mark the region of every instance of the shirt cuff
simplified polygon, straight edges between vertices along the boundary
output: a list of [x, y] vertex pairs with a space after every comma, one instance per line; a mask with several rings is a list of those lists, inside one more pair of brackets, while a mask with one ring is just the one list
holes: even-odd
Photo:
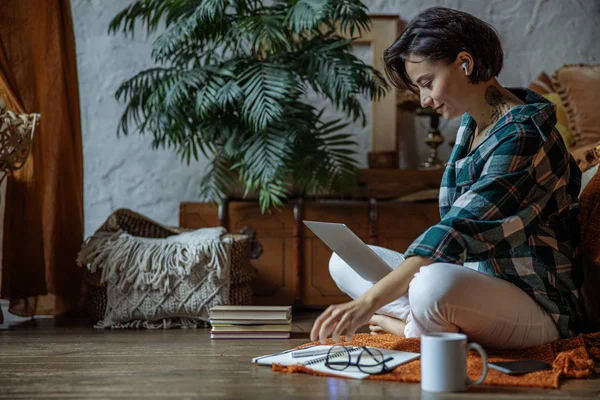
[[430, 228], [411, 244], [404, 254], [405, 258], [413, 256], [421, 256], [429, 259], [435, 262], [440, 262], [458, 264], [462, 265], [466, 260], [467, 253], [465, 248], [461, 245], [455, 236], [458, 234], [454, 229], [446, 227], [441, 227], [436, 225]]

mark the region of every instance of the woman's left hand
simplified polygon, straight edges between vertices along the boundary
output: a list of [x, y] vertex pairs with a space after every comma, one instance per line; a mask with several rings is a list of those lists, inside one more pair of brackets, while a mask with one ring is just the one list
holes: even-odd
[[354, 334], [360, 327], [367, 324], [376, 311], [371, 303], [363, 297], [349, 302], [336, 305], [329, 306], [316, 320], [311, 331], [310, 337], [313, 341], [319, 339], [322, 344], [325, 344], [327, 338], [331, 336], [334, 342], [338, 342], [341, 335], [345, 333], [346, 337], [346, 341], [351, 341]]

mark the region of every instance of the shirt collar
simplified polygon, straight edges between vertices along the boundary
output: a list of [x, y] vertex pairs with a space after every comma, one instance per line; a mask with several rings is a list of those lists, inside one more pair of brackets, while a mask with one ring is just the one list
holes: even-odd
[[[506, 88], [512, 93], [526, 104], [511, 107], [509, 111], [487, 132], [483, 140], [502, 127], [512, 122], [522, 122], [530, 118], [541, 133], [545, 136], [552, 130], [551, 128], [556, 124], [555, 105], [541, 95], [529, 89], [523, 88]], [[475, 121], [469, 114], [465, 113], [461, 119], [461, 128], [465, 127], [460, 142], [464, 145], [468, 144], [470, 135], [475, 129], [476, 125]]]

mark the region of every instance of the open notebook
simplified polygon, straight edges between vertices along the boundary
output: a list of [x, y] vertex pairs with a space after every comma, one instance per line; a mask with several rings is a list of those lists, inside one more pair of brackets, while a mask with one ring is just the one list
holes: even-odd
[[[326, 355], [319, 355], [310, 357], [296, 358], [292, 358], [291, 353], [298, 349], [293, 349], [278, 353], [253, 358], [252, 362], [261, 365], [265, 365], [280, 364], [284, 366], [299, 364], [303, 365], [312, 370], [339, 376], [356, 379], [364, 379], [370, 375], [362, 372], [355, 366], [349, 366], [346, 370], [338, 371], [325, 367]], [[406, 352], [377, 348], [385, 358], [393, 357], [391, 361], [386, 362], [386, 365], [390, 370], [400, 365], [419, 358], [419, 353]], [[362, 347], [352, 347], [350, 351], [352, 363], [356, 363], [359, 355], [362, 350]], [[333, 346], [321, 345], [309, 347], [315, 350], [327, 349]]]

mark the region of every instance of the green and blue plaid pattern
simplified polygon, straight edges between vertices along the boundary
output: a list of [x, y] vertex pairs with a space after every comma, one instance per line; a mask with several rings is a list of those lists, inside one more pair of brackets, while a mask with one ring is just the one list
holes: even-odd
[[583, 300], [579, 289], [583, 278], [581, 261], [577, 249], [580, 241], [577, 217], [579, 210], [578, 196], [581, 183], [581, 173], [556, 129], [555, 106], [540, 95], [526, 89], [510, 89], [526, 104], [513, 107], [493, 127], [475, 149], [469, 150], [477, 123], [467, 114], [463, 115], [456, 142], [442, 178], [439, 200], [441, 221], [426, 231], [410, 245], [404, 256], [420, 255], [435, 261], [461, 264], [489, 275], [507, 280], [523, 290], [543, 307], [554, 319], [562, 336], [569, 337], [578, 331], [584, 312]]

